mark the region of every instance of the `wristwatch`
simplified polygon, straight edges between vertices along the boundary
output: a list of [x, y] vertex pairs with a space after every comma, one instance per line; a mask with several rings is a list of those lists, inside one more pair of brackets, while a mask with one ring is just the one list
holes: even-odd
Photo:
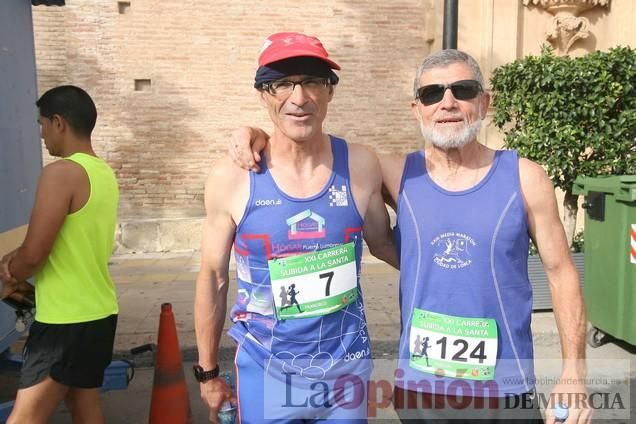
[[218, 364], [213, 370], [205, 371], [199, 364], [193, 365], [193, 370], [195, 378], [198, 382], [203, 383], [218, 377], [219, 373], [219, 368]]

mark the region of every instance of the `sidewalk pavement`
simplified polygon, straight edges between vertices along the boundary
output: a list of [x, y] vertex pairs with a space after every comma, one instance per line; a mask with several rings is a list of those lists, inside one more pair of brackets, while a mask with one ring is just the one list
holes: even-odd
[[[120, 315], [115, 343], [115, 354], [126, 354], [132, 347], [156, 341], [160, 307], [161, 303], [168, 302], [172, 304], [180, 340], [181, 348], [186, 359], [196, 360], [196, 344], [193, 323], [193, 307], [195, 282], [199, 267], [199, 252], [194, 253], [171, 253], [116, 256], [111, 261], [111, 274], [116, 284], [119, 297]], [[362, 280], [366, 314], [375, 347], [394, 344], [399, 333], [398, 292], [398, 272], [373, 258], [370, 258], [363, 263]], [[228, 309], [233, 304], [236, 292], [234, 270], [230, 269], [231, 282], [228, 293]], [[224, 352], [230, 354], [227, 359], [233, 359], [233, 341], [224, 333], [221, 345]], [[225, 326], [226, 331], [232, 323], [227, 320]]]
[[[147, 343], [156, 343], [160, 306], [164, 302], [172, 303], [182, 350], [186, 359], [196, 360], [196, 344], [193, 323], [194, 286], [200, 264], [198, 252], [182, 253], [138, 254], [112, 257], [110, 268], [112, 277], [116, 283], [119, 297], [120, 315], [115, 343], [115, 354], [125, 354], [133, 347]], [[397, 350], [396, 342], [399, 336], [398, 271], [371, 257], [364, 256], [361, 275], [366, 314], [376, 356], [394, 354]], [[534, 313], [532, 326], [536, 344], [553, 344], [559, 342], [553, 312]], [[234, 272], [230, 269], [231, 284], [228, 293], [228, 307], [233, 304], [236, 291]], [[224, 333], [221, 346], [233, 351], [233, 341]], [[229, 328], [230, 322], [226, 321], [225, 330]]]
[[[111, 274], [116, 283], [119, 297], [120, 312], [114, 351], [116, 357], [130, 357], [130, 348], [149, 343], [156, 343], [161, 303], [167, 302], [172, 303], [195, 422], [207, 422], [207, 412], [199, 399], [199, 390], [191, 372], [192, 365], [197, 359], [193, 317], [193, 307], [195, 280], [199, 269], [199, 252], [189, 253], [135, 254], [112, 257], [110, 266]], [[362, 268], [361, 279], [374, 358], [396, 358], [400, 322], [398, 304], [398, 271], [365, 255]], [[110, 392], [103, 395], [107, 422], [118, 423], [138, 423], [147, 422], [153, 375], [151, 353], [134, 358], [138, 366], [135, 377], [127, 390]], [[534, 312], [532, 323], [536, 358], [560, 358], [560, 345], [553, 312]], [[636, 352], [610, 343], [597, 349], [588, 348], [588, 358], [601, 360], [611, 369], [613, 359], [631, 362], [631, 370], [636, 369]], [[221, 368], [231, 369], [234, 356], [234, 344], [227, 334], [223, 334], [221, 345]], [[62, 406], [52, 423], [71, 422], [68, 412]], [[230, 271], [231, 281], [228, 298], [228, 305], [233, 304], [236, 291], [234, 272]], [[392, 422], [397, 419], [391, 407], [380, 410], [378, 416]], [[632, 371], [631, 378], [633, 387], [636, 374]], [[636, 405], [633, 398], [636, 390], [632, 390], [632, 404]], [[231, 326], [228, 320], [225, 325], [225, 331]], [[553, 361], [559, 366], [560, 361]]]

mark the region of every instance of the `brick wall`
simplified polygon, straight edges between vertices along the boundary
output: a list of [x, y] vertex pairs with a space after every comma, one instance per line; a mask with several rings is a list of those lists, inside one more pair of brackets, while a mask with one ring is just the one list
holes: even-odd
[[37, 7], [33, 9], [39, 89], [40, 93], [56, 85], [68, 83], [82, 86], [93, 96], [98, 108], [98, 121], [93, 140], [97, 152], [115, 168], [121, 185], [121, 218], [166, 218], [199, 216], [203, 214], [202, 196], [204, 180], [214, 161], [225, 155], [227, 137], [237, 125], [252, 124], [271, 129], [269, 119], [257, 100], [252, 86], [258, 51], [266, 36], [277, 31], [301, 31], [318, 36], [336, 61], [343, 67], [325, 127], [331, 133], [375, 147], [379, 151], [409, 151], [419, 146], [421, 137], [409, 109], [414, 71], [422, 58], [442, 42], [430, 35], [442, 33], [433, 25], [439, 25], [442, 2], [431, 0], [394, 0], [387, 2], [349, 0], [313, 2], [283, 1], [259, 1], [129, 0], [130, 7], [111, 0], [66, 0], [66, 7]]

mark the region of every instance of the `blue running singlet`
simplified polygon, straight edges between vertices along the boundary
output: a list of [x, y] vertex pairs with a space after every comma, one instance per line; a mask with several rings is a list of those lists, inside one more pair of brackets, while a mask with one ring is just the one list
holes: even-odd
[[[234, 246], [237, 269], [237, 298], [230, 314], [233, 325], [229, 333], [238, 343], [241, 356], [248, 355], [253, 361], [252, 366], [259, 366], [267, 376], [284, 380], [286, 374], [293, 373], [293, 385], [308, 386], [314, 382], [335, 379], [348, 372], [363, 377], [371, 371], [369, 336], [359, 282], [363, 219], [355, 206], [349, 181], [348, 150], [345, 140], [331, 137], [331, 147], [333, 155], [333, 170], [329, 181], [319, 193], [309, 198], [293, 198], [278, 188], [264, 160], [262, 173], [250, 173], [250, 195], [244, 216], [236, 230]], [[294, 285], [272, 284], [267, 261], [312, 253], [319, 258], [322, 251], [349, 243], [351, 247], [349, 293], [355, 300], [335, 312], [304, 318], [310, 306], [302, 301], [312, 287], [305, 286], [299, 290]], [[294, 319], [277, 319], [276, 304], [297, 315]], [[328, 279], [322, 275], [314, 280], [320, 291], [329, 292]], [[343, 306], [347, 302], [343, 294]], [[332, 299], [338, 304], [340, 298]]]
[[424, 151], [418, 151], [407, 155], [398, 201], [396, 238], [399, 246], [401, 271], [400, 286], [401, 331], [399, 353], [399, 370], [395, 384], [403, 389], [444, 395], [454, 390], [469, 396], [498, 397], [531, 391], [534, 386], [533, 351], [531, 328], [532, 293], [527, 271], [527, 263], [529, 239], [527, 218], [519, 181], [518, 158], [516, 151], [497, 151], [490, 170], [478, 184], [467, 190], [450, 192], [437, 185], [427, 173]]

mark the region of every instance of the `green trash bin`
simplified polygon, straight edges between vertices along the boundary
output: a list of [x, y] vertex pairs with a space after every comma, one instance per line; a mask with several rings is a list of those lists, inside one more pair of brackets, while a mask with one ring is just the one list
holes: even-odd
[[600, 346], [606, 339], [606, 334], [636, 346], [636, 174], [626, 176], [586, 177], [577, 178], [572, 189], [574, 194], [586, 195], [583, 206], [585, 208], [584, 251], [585, 264], [584, 290], [588, 319], [592, 325], [588, 335], [588, 344], [594, 347]]

